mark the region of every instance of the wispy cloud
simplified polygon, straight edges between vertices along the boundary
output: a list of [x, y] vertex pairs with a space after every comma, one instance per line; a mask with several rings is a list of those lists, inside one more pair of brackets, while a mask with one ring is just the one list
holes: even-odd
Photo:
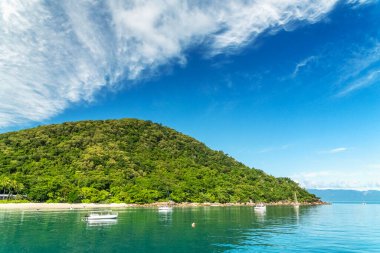
[[339, 97], [342, 97], [347, 95], [357, 90], [370, 86], [375, 84], [380, 83], [380, 69], [373, 69], [375, 70], [371, 70], [364, 76], [359, 78], [348, 85], [341, 91], [335, 96]]
[[372, 38], [368, 43], [370, 46], [363, 48], [355, 48], [351, 49], [350, 56], [343, 61], [346, 63], [341, 69], [340, 72], [340, 78], [337, 82], [340, 88], [335, 95], [336, 98], [344, 97], [354, 92], [364, 88], [369, 87], [376, 84], [380, 82], [380, 43], [376, 39], [374, 43]]
[[317, 60], [318, 57], [316, 56], [310, 56], [297, 63], [293, 72], [291, 76], [294, 78], [297, 76], [299, 72], [309, 64]]
[[337, 148], [331, 149], [325, 152], [325, 153], [332, 154], [340, 153], [344, 152], [348, 150], [348, 148], [344, 147], [341, 147]]
[[122, 81], [139, 79], [153, 73], [161, 66], [167, 64], [186, 64], [186, 50], [192, 45], [203, 45], [210, 55], [226, 53], [236, 50], [255, 40], [263, 33], [268, 32], [273, 33], [297, 22], [316, 23], [332, 10], [338, 0], [300, 1], [293, 0], [233, 1], [212, 2], [206, 1], [182, 1], [178, 0], [140, 1], [135, 0], [125, 1], [118, 0], [98, 1], [43, 1], [1, 0], [0, 5], [0, 127], [17, 124], [27, 121], [41, 121], [61, 112], [73, 103], [92, 101], [99, 90], [105, 87], [111, 89]]
[[379, 0], [348, 0], [348, 3], [353, 5], [356, 6], [364, 5], [374, 3], [378, 1]]
[[300, 173], [296, 175], [291, 176], [291, 178], [298, 182], [302, 186], [306, 188], [313, 189], [343, 189], [366, 190], [380, 190], [380, 171], [376, 169], [359, 169], [355, 172], [341, 171], [324, 171], [310, 172]]

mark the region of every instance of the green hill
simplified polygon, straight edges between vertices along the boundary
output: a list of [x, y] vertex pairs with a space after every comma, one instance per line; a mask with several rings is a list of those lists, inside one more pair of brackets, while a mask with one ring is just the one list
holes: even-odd
[[167, 200], [169, 195], [171, 200], [178, 202], [238, 202], [257, 201], [268, 202], [292, 199], [295, 191], [300, 201], [310, 202], [318, 200], [314, 195], [310, 194], [288, 178], [276, 178], [256, 169], [251, 169], [220, 151], [213, 151], [199, 141], [153, 122], [133, 119], [123, 119], [121, 120], [91, 121], [75, 122], [44, 126], [0, 135], [0, 192], [26, 195], [29, 200], [36, 201], [63, 202], [111, 202], [144, 203]]

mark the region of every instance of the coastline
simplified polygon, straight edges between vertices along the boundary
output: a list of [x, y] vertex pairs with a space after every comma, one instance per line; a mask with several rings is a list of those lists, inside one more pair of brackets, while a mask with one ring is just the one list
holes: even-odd
[[[144, 207], [148, 208], [165, 206], [169, 203], [165, 202], [159, 202], [147, 204], [137, 204], [115, 203], [104, 204], [94, 203], [35, 203], [32, 202], [28, 203], [0, 203], [0, 210], [33, 210], [37, 211], [48, 210], [75, 210], [98, 209], [114, 209], [133, 208]], [[177, 207], [204, 207], [208, 206], [215, 207], [242, 206], [254, 206], [258, 203], [191, 203], [186, 202], [182, 203], [175, 203], [170, 206]], [[270, 203], [264, 203], [268, 206], [291, 206], [295, 204], [291, 202], [272, 202]], [[313, 202], [311, 203], [300, 203], [301, 206], [307, 206], [324, 205], [329, 204], [324, 202]]]

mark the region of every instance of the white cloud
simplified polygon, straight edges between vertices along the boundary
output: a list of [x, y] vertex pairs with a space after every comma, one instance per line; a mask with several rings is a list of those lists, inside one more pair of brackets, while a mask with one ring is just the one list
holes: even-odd
[[313, 23], [317, 22], [333, 8], [337, 0], [302, 1], [296, 0], [229, 1], [215, 2], [168, 0], [153, 1], [135, 0], [83, 1], [1, 0], [0, 5], [0, 127], [22, 123], [28, 121], [41, 121], [61, 112], [73, 103], [93, 100], [96, 93], [103, 87], [113, 88], [121, 81], [139, 79], [156, 70], [161, 65], [174, 63], [185, 64], [186, 58], [185, 51], [191, 46], [201, 44], [207, 48], [210, 55], [229, 52], [240, 48], [253, 41], [264, 32], [274, 33], [281, 29], [287, 29], [300, 22]]
[[327, 13], [331, 10], [337, 1], [332, 0], [320, 1], [272, 0], [264, 1], [233, 1], [221, 4], [211, 13], [216, 19], [219, 28], [222, 28], [221, 32], [215, 34], [213, 40], [214, 54], [226, 48], [235, 49], [243, 46], [257, 37], [264, 32], [269, 30], [272, 32], [281, 29], [287, 29], [287, 26], [291, 26], [298, 21], [305, 21], [309, 23], [313, 23], [317, 22]]
[[348, 148], [344, 147], [338, 147], [340, 148], [335, 148], [327, 151], [326, 153], [333, 154], [340, 153], [344, 152], [348, 150]]
[[367, 169], [362, 169], [355, 172], [343, 171], [331, 171], [309, 172], [302, 173], [295, 175], [291, 177], [303, 187], [310, 189], [342, 189], [365, 190], [380, 190], [380, 170], [372, 168]]
[[368, 167], [372, 169], [379, 169], [380, 171], [380, 163], [376, 164], [377, 163], [373, 164], [369, 164]]

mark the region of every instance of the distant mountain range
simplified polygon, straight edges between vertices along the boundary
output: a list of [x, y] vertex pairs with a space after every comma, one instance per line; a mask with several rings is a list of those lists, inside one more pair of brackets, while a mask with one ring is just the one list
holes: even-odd
[[313, 189], [308, 189], [309, 192], [321, 198], [322, 201], [329, 202], [380, 202], [380, 191], [371, 190], [369, 191], [345, 190], [335, 190], [329, 189], [325, 190]]

